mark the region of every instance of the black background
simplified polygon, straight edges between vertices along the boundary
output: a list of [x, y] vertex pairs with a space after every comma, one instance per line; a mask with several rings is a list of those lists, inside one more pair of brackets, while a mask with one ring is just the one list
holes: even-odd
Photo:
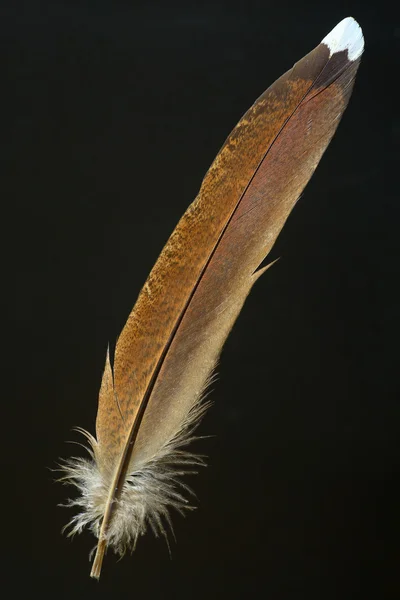
[[[395, 182], [398, 163], [394, 143], [400, 129], [397, 100], [399, 21], [385, 2], [185, 2], [34, 2], [2, 4], [1, 31], [12, 103], [6, 119], [13, 132], [6, 156], [17, 216], [18, 253], [16, 315], [18, 409], [29, 434], [29, 447], [16, 442], [2, 459], [12, 470], [18, 492], [17, 517], [4, 518], [13, 539], [17, 522], [25, 528], [13, 558], [14, 590], [25, 588], [44, 598], [242, 598], [307, 599], [394, 598], [400, 595], [399, 445], [398, 340], [399, 205]], [[283, 258], [257, 283], [224, 349], [212, 398], [214, 403], [199, 431], [214, 436], [199, 445], [210, 465], [189, 481], [198, 496], [198, 510], [184, 519], [174, 516], [177, 545], [172, 541], [172, 561], [164, 543], [150, 534], [141, 540], [134, 555], [118, 562], [111, 553], [106, 558], [100, 584], [89, 579], [88, 553], [95, 541], [88, 533], [71, 542], [59, 533], [70, 512], [57, 507], [71, 492], [53, 481], [56, 460], [82, 451], [64, 441], [80, 439], [70, 430], [75, 424], [94, 432], [97, 396], [108, 341], [114, 344], [138, 293], [169, 234], [197, 192], [203, 176], [233, 125], [264, 89], [318, 43], [335, 24], [350, 13], [360, 21], [367, 44], [350, 104], [336, 135], [270, 256]]]

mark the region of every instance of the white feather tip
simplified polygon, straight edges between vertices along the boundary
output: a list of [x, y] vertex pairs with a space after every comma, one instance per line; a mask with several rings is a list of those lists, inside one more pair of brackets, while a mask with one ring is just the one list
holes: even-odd
[[347, 17], [337, 24], [331, 32], [320, 42], [324, 44], [330, 49], [330, 56], [341, 51], [347, 50], [348, 54], [348, 58], [351, 62], [355, 60], [362, 54], [364, 47], [364, 40], [361, 28], [357, 22], [351, 17]]

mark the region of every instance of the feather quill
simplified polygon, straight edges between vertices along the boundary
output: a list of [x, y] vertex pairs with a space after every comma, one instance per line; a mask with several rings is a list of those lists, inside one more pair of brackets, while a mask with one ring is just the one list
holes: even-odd
[[254, 283], [269, 266], [259, 269], [330, 141], [348, 102], [363, 49], [363, 37], [359, 25], [350, 17], [340, 22], [321, 43], [271, 86], [246, 113], [229, 136], [203, 180], [199, 194], [183, 216], [157, 260], [117, 341], [113, 368], [108, 353], [100, 390], [95, 437], [84, 431], [89, 444], [90, 459], [72, 458], [64, 464], [64, 479], [78, 487], [81, 495], [68, 503], [80, 509], [69, 524], [72, 535], [88, 526], [99, 539], [91, 575], [99, 579], [105, 549], [110, 546], [119, 554], [135, 547], [138, 538], [149, 527], [158, 535], [166, 535], [166, 527], [170, 525], [169, 509], [185, 510], [188, 489], [181, 479], [181, 474], [203, 461], [185, 449], [205, 408], [202, 398], [224, 343]]

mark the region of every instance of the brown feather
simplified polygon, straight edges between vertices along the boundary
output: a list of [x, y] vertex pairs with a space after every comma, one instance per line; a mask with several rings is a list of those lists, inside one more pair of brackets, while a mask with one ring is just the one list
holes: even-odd
[[128, 474], [138, 472], [157, 459], [161, 451], [184, 429], [189, 413], [198, 402], [227, 337], [254, 283], [266, 269], [256, 270], [268, 254], [291, 211], [312, 174], [334, 133], [349, 99], [360, 58], [350, 60], [347, 48], [335, 52], [322, 42], [269, 88], [247, 112], [229, 136], [206, 175], [198, 195], [178, 224], [163, 250], [140, 294], [116, 345], [113, 373], [108, 354], [100, 392], [94, 448], [95, 461], [108, 491], [99, 537], [99, 543], [92, 571], [94, 578], [99, 576], [104, 552], [109, 540], [108, 532], [119, 506]]

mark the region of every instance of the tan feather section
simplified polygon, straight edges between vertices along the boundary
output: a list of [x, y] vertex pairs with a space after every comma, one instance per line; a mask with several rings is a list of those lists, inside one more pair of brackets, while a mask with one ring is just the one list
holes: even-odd
[[94, 461], [69, 462], [66, 476], [77, 485], [91, 504], [81, 499], [71, 502], [83, 510], [73, 521], [73, 532], [88, 524], [100, 539], [91, 575], [99, 577], [105, 548], [110, 544], [119, 552], [134, 545], [148, 525], [157, 533], [165, 534], [163, 519], [169, 522], [168, 509], [172, 506], [180, 510], [186, 505], [176, 465], [199, 463], [196, 458], [182, 450], [201, 411], [200, 402], [204, 388], [217, 361], [223, 345], [254, 283], [266, 269], [256, 270], [269, 252], [298, 198], [314, 171], [334, 133], [349, 99], [362, 50], [362, 33], [354, 20], [350, 18], [341, 22], [321, 44], [272, 85], [247, 112], [230, 135], [204, 178], [199, 194], [184, 215], [168, 241], [141, 292], [116, 345], [114, 366], [112, 371], [108, 354], [100, 392], [96, 427], [97, 441], [92, 440]]

